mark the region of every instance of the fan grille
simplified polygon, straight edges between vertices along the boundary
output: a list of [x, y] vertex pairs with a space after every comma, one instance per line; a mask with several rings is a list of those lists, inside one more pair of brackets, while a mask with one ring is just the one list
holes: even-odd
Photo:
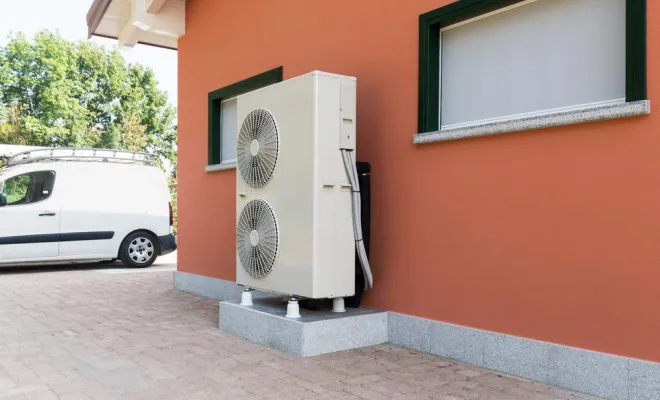
[[272, 209], [269, 204], [262, 200], [256, 199], [247, 203], [241, 212], [238, 220], [237, 229], [237, 252], [241, 263], [246, 272], [253, 277], [258, 279], [266, 276], [272, 271], [277, 255], [279, 243], [279, 234], [277, 222]]
[[242, 123], [237, 142], [237, 162], [239, 170], [245, 182], [250, 186], [256, 188], [264, 186], [271, 178], [277, 162], [279, 150], [279, 134], [276, 122], [272, 114], [268, 110], [262, 109], [255, 109], [248, 114]]

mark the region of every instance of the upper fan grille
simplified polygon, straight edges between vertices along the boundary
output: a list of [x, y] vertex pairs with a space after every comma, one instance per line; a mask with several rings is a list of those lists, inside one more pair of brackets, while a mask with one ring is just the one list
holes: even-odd
[[272, 114], [268, 110], [262, 109], [255, 109], [248, 114], [244, 120], [241, 126], [237, 141], [237, 162], [239, 170], [245, 182], [250, 186], [256, 188], [264, 186], [271, 178], [277, 162], [279, 150], [279, 134], [276, 122]]
[[241, 263], [246, 272], [255, 278], [262, 278], [268, 275], [272, 271], [277, 255], [279, 243], [279, 235], [277, 222], [272, 209], [269, 204], [262, 200], [256, 199], [247, 203], [241, 212], [237, 225], [237, 252]]

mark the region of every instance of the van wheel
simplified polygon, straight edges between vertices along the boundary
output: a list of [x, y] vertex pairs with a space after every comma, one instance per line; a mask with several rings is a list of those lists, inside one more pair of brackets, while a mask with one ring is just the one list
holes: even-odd
[[142, 268], [147, 267], [153, 264], [157, 257], [157, 242], [154, 236], [146, 232], [136, 232], [126, 237], [120, 248], [119, 257], [126, 267]]

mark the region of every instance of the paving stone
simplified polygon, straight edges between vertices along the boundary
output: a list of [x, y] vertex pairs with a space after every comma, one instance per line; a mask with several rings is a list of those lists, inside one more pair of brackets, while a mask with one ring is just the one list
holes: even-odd
[[0, 400], [116, 400], [193, 399], [272, 400], [358, 400], [381, 399], [416, 400], [580, 400], [593, 398], [542, 384], [494, 374], [485, 370], [389, 344], [301, 359], [229, 335], [218, 329], [218, 305], [216, 301], [172, 290], [172, 273], [145, 270], [128, 274], [108, 274], [88, 268], [38, 270], [9, 270], [0, 272]]
[[345, 388], [344, 391], [357, 396], [363, 399], [368, 400], [378, 400], [382, 399], [386, 397], [382, 392], [376, 391], [363, 386], [357, 385], [355, 386], [350, 386]]

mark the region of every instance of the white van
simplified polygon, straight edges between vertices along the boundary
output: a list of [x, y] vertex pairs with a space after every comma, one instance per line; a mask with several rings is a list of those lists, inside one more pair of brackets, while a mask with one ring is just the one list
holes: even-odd
[[108, 150], [62, 148], [33, 150], [17, 154], [9, 159], [8, 167], [0, 171], [0, 265], [51, 264], [113, 260], [119, 259], [128, 267], [146, 267], [152, 265], [157, 257], [174, 251], [177, 246], [172, 230], [173, 223], [169, 189], [163, 172], [154, 165], [154, 159], [148, 154]]

